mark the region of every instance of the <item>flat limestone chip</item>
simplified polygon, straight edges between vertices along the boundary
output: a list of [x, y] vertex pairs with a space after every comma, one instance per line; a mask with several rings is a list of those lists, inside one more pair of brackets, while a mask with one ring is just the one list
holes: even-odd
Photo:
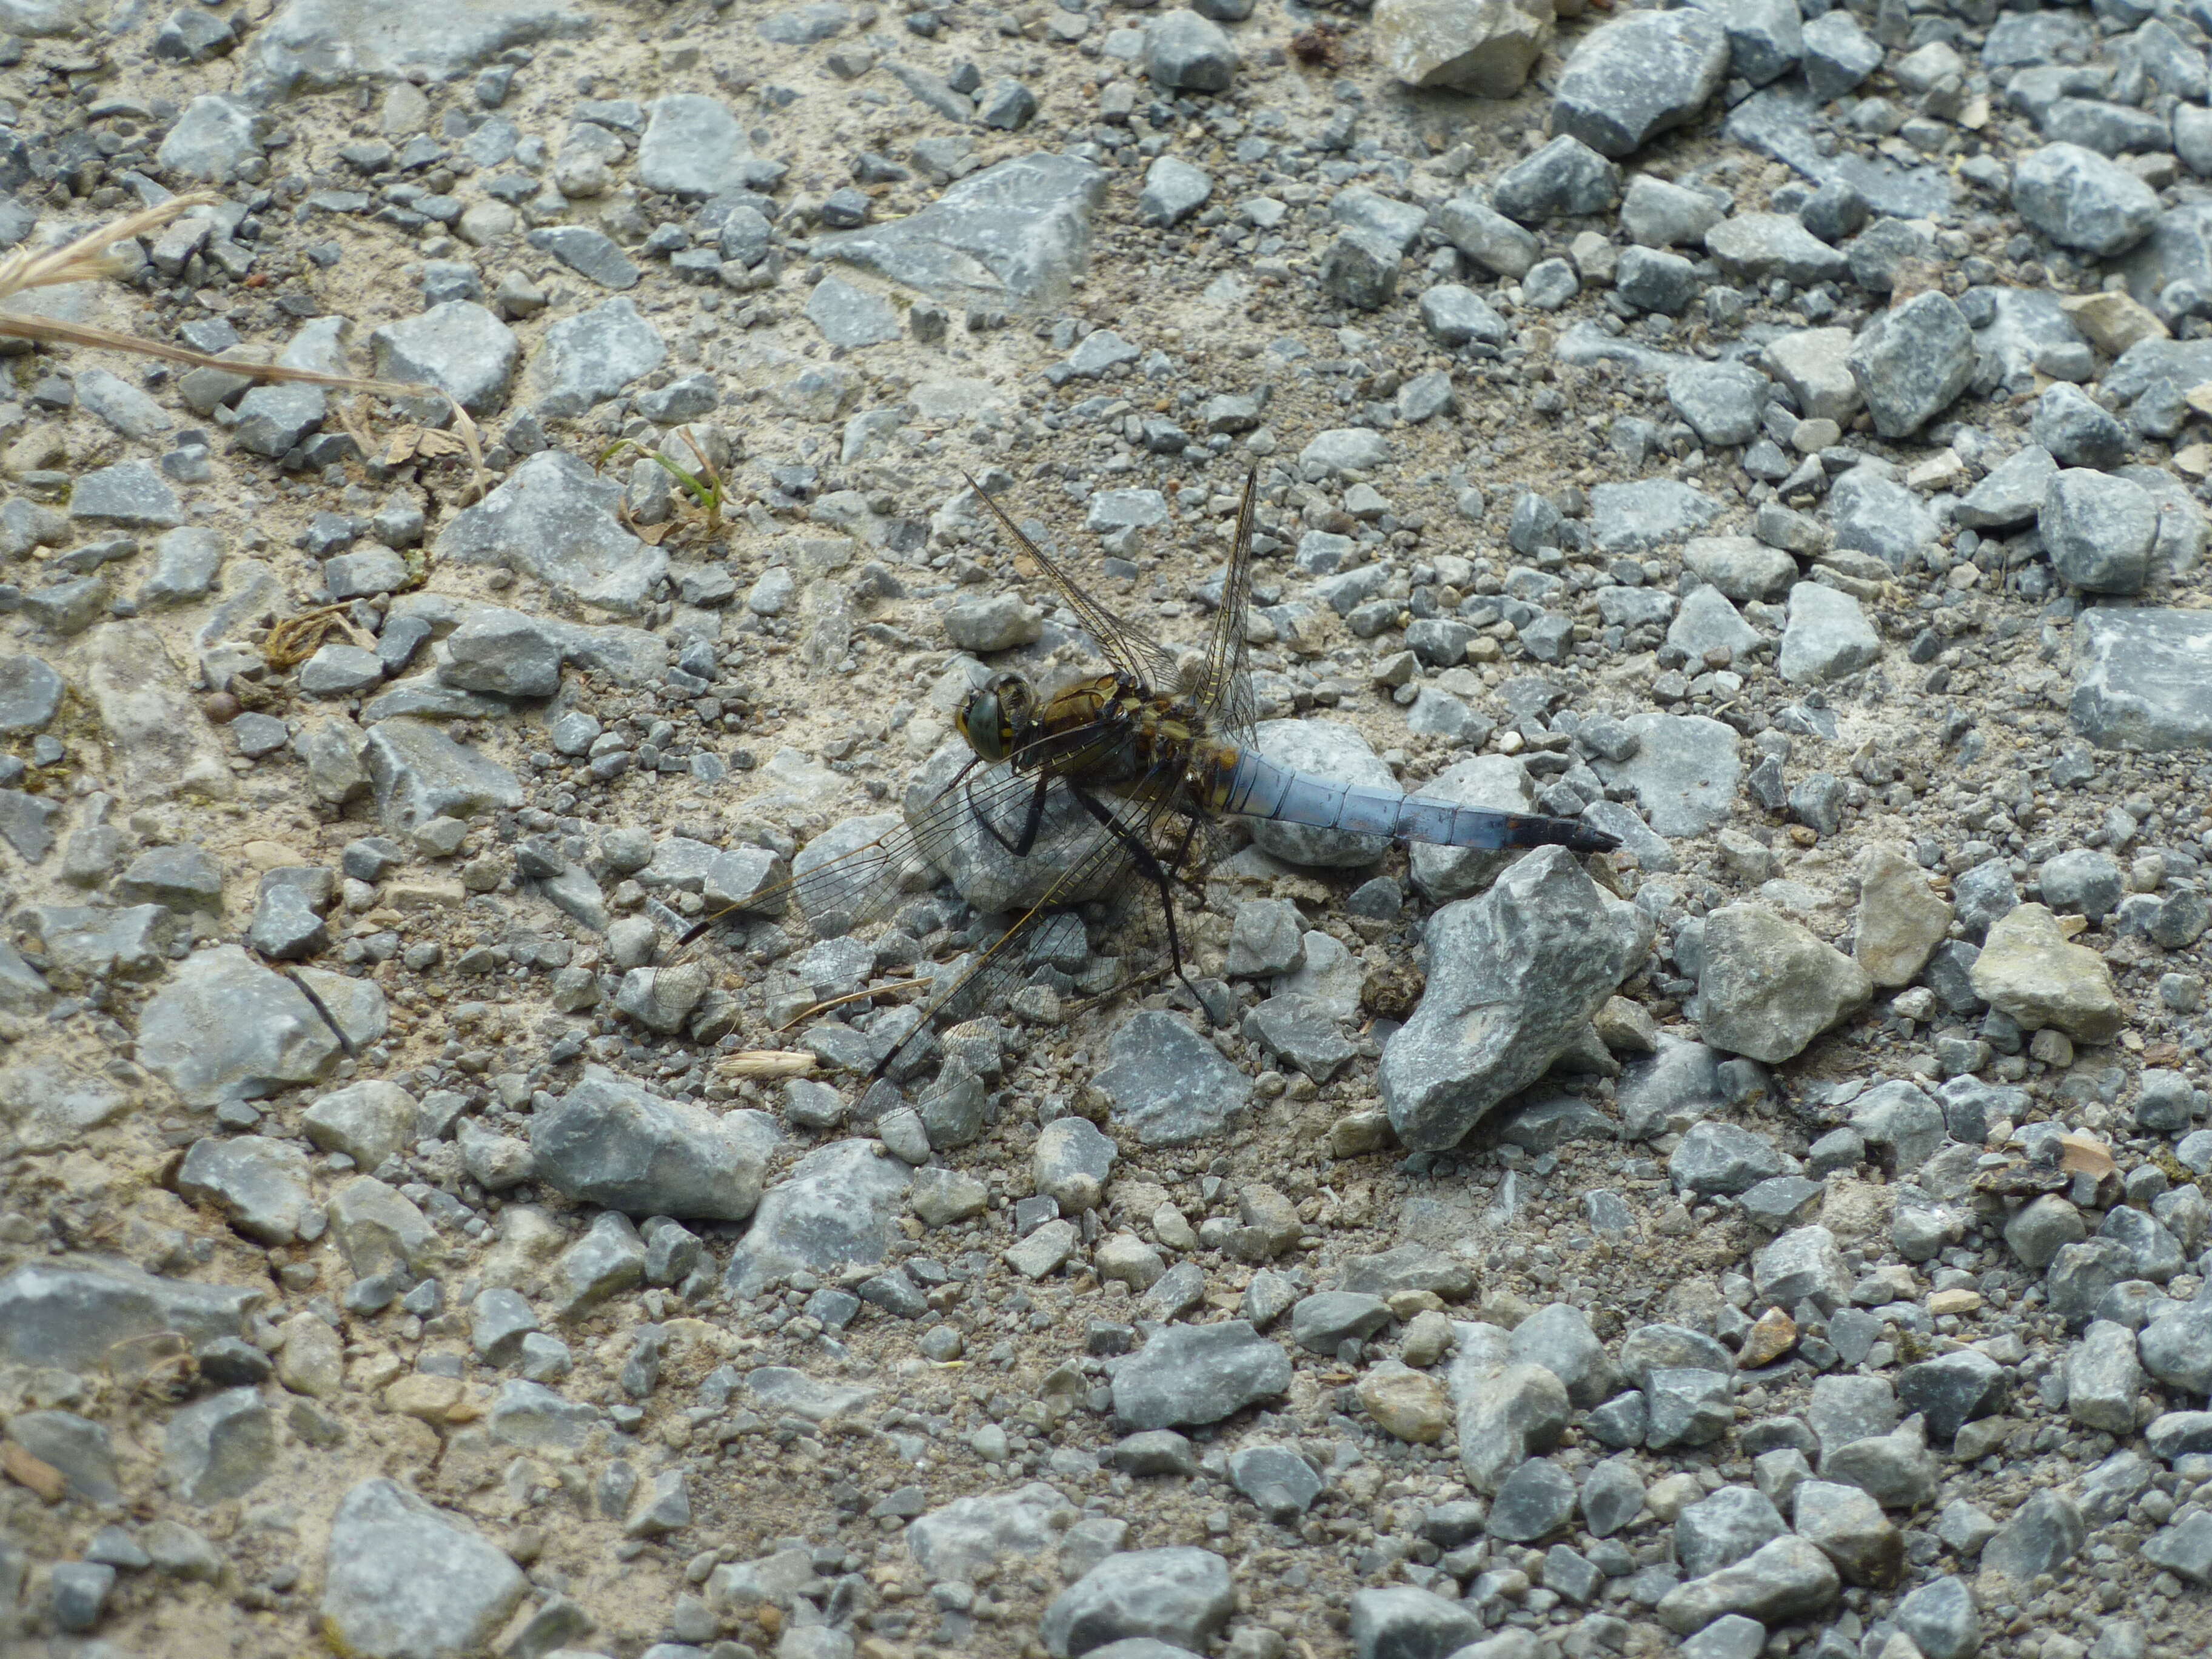
[[1036, 1556], [1057, 1545], [1060, 1534], [1079, 1518], [1079, 1512], [1049, 1485], [1035, 1481], [1013, 1491], [960, 1498], [915, 1518], [905, 1532], [906, 1543], [916, 1563], [933, 1579], [969, 1578], [977, 1568], [1011, 1554]]
[[2130, 747], [2160, 750], [2212, 748], [2212, 611], [2097, 606], [2085, 611], [2076, 626], [2078, 677], [2069, 708], [2072, 723], [2100, 748]]
[[639, 1215], [662, 1214], [682, 1219], [744, 1220], [759, 1202], [763, 1173], [762, 1149], [730, 1131], [726, 1119], [684, 1103], [663, 1099], [603, 1067], [590, 1065], [580, 1080], [550, 1108], [533, 1114], [529, 1138], [539, 1178], [569, 1197]]
[[0, 1276], [0, 1359], [27, 1365], [82, 1370], [100, 1364], [115, 1344], [158, 1333], [175, 1332], [189, 1347], [240, 1334], [244, 1316], [264, 1300], [268, 1288], [191, 1282], [155, 1275], [126, 1261], [94, 1255], [36, 1259]]
[[910, 1170], [899, 1160], [880, 1155], [880, 1142], [850, 1139], [818, 1148], [799, 1161], [786, 1176], [763, 1192], [747, 1233], [732, 1252], [723, 1281], [732, 1295], [752, 1297], [771, 1279], [803, 1267], [818, 1273], [883, 1261], [910, 1182]]
[[645, 607], [649, 592], [667, 571], [667, 555], [632, 536], [616, 516], [622, 487], [595, 476], [587, 461], [550, 449], [528, 458], [481, 502], [461, 512], [441, 532], [433, 550], [434, 558], [511, 568], [532, 575], [558, 592], [606, 611], [631, 615]]
[[1877, 988], [1895, 988], [1911, 984], [1936, 945], [1946, 938], [1954, 911], [1950, 903], [1931, 890], [1919, 866], [1894, 848], [1875, 846], [1863, 851], [1858, 861], [1861, 895], [1854, 932], [1854, 957]]
[[1282, 1395], [1292, 1379], [1291, 1358], [1280, 1346], [1258, 1334], [1248, 1321], [1232, 1320], [1204, 1326], [1174, 1325], [1163, 1328], [1138, 1352], [1115, 1366], [1111, 1386], [1116, 1419], [1126, 1432], [1217, 1422], [1249, 1404]]
[[84, 684], [120, 763], [120, 782], [128, 799], [157, 800], [196, 795], [228, 799], [234, 787], [228, 760], [206, 718], [182, 690], [183, 677], [155, 629], [143, 623], [120, 621], [100, 625], [86, 636]]
[[1035, 154], [1010, 159], [962, 179], [929, 207], [902, 219], [817, 238], [811, 245], [814, 256], [857, 264], [910, 288], [948, 298], [978, 296], [1044, 302], [1066, 289], [1068, 278], [1082, 271], [1089, 258], [1091, 213], [1105, 198], [1106, 173], [1091, 163], [1069, 155]]
[[[291, 981], [259, 965], [237, 945], [225, 945], [194, 952], [148, 1003], [141, 1015], [137, 1054], [140, 1062], [167, 1079], [188, 1103], [201, 1106], [258, 1098], [287, 1086], [317, 1081], [338, 1058], [342, 1045], [328, 1023]], [[358, 987], [356, 996], [374, 995], [376, 1006], [373, 1021], [381, 1025], [382, 994], [373, 984], [318, 974], [315, 989], [329, 1001], [323, 986], [331, 981]]]
[[1491, 98], [1506, 98], [1519, 91], [1553, 31], [1553, 0], [1378, 0], [1372, 19], [1383, 63], [1398, 80], [1417, 88], [1444, 88]]
[[1251, 1080], [1229, 1062], [1181, 1016], [1162, 1010], [1144, 1010], [1132, 1016], [1108, 1043], [1107, 1063], [1093, 1080], [1111, 1103], [1115, 1121], [1134, 1128], [1141, 1142], [1149, 1146], [1182, 1146], [1220, 1132], [1249, 1102]]
[[555, 0], [294, 0], [253, 33], [254, 69], [283, 94], [298, 87], [328, 88], [364, 81], [453, 80], [508, 50], [550, 39], [577, 38], [591, 31], [594, 19]]

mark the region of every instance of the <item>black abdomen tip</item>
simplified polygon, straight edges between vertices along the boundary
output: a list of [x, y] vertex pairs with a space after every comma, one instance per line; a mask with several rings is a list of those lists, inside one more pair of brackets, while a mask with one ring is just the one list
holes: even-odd
[[1622, 844], [1619, 836], [1577, 821], [1559, 817], [1516, 815], [1511, 818], [1509, 831], [1510, 845], [1526, 846], [1559, 845], [1578, 853], [1602, 853], [1616, 849]]

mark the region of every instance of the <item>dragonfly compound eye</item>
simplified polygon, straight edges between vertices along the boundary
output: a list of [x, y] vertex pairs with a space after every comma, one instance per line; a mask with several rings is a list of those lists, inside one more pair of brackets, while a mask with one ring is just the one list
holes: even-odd
[[995, 763], [1005, 758], [1005, 727], [999, 696], [994, 688], [980, 687], [969, 691], [955, 716], [956, 729], [974, 751], [987, 762]]

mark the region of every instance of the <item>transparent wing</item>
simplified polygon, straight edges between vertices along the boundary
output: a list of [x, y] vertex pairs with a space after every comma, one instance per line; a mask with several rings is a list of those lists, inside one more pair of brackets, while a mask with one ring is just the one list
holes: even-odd
[[777, 919], [789, 933], [827, 937], [865, 928], [884, 919], [903, 902], [936, 884], [943, 866], [965, 839], [983, 834], [976, 820], [979, 811], [996, 822], [1020, 816], [1036, 787], [1036, 776], [1001, 773], [970, 787], [965, 769], [921, 813], [872, 842], [826, 862], [800, 869], [786, 882], [706, 915], [684, 934], [686, 945], [720, 921], [738, 915]]
[[[1097, 902], [1114, 913], [1157, 890], [1150, 876], [1139, 870], [1127, 841], [1102, 824], [1092, 839], [1041, 900], [1021, 915], [980, 958], [926, 1006], [914, 1027], [881, 1063], [878, 1072], [898, 1075], [903, 1053], [930, 1033], [981, 1016], [1003, 994], [1018, 987], [1042, 959], [1071, 955], [1088, 945], [1085, 922], [1075, 904]], [[1176, 778], [1164, 768], [1111, 811], [1118, 825], [1139, 843], [1161, 854], [1156, 837], [1174, 795]]]
[[1025, 555], [1044, 571], [1114, 667], [1152, 690], [1171, 688], [1177, 683], [1177, 672], [1173, 656], [1147, 635], [1116, 617], [1077, 584], [1074, 578], [1036, 545], [970, 476], [968, 483]]
[[1212, 623], [1202, 666], [1192, 696], [1200, 707], [1212, 714], [1222, 734], [1247, 744], [1253, 741], [1257, 708], [1246, 668], [1246, 625], [1252, 578], [1252, 543], [1257, 474], [1256, 466], [1248, 475], [1237, 516], [1231, 555], [1224, 583], [1220, 605]]

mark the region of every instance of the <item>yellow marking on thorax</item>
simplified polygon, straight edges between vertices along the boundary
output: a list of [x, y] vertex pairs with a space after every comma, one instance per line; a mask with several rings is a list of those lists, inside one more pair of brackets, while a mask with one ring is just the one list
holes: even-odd
[[1200, 803], [1209, 810], [1226, 811], [1232, 780], [1242, 754], [1238, 745], [1208, 740], [1197, 744], [1191, 756], [1189, 770], [1197, 781]]

